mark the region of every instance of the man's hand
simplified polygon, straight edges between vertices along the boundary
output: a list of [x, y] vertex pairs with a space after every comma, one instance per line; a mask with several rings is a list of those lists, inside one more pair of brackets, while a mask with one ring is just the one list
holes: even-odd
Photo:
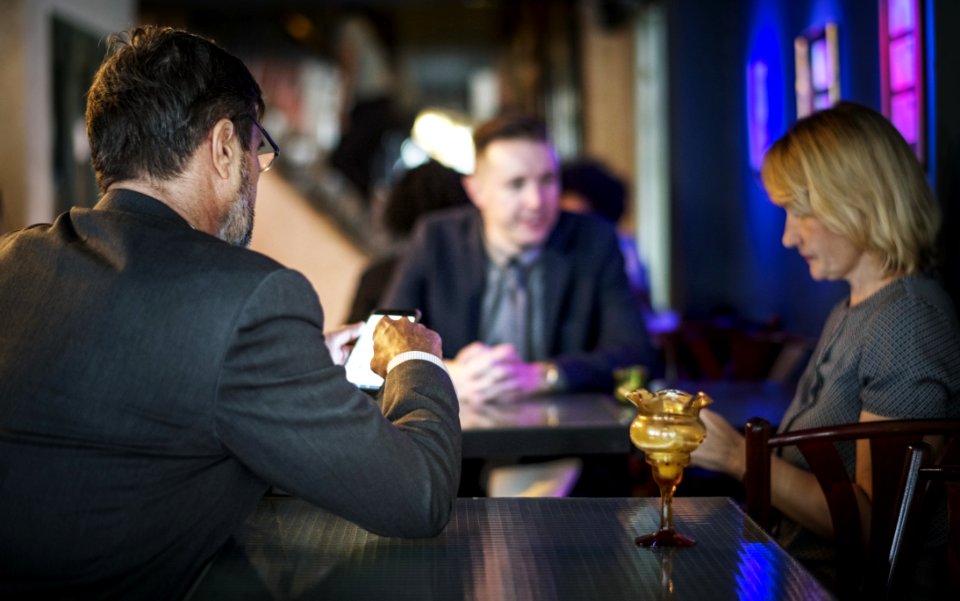
[[540, 391], [543, 385], [542, 371], [539, 365], [522, 361], [511, 344], [502, 344], [491, 347], [480, 342], [474, 342], [462, 349], [455, 359], [446, 362], [449, 371], [460, 401], [468, 404], [475, 405], [498, 401], [509, 402]]
[[418, 323], [413, 323], [405, 317], [396, 319], [386, 316], [379, 321], [374, 333], [374, 353], [371, 362], [371, 369], [382, 377], [386, 377], [387, 366], [394, 357], [401, 353], [409, 351], [423, 351], [442, 358], [442, 344], [440, 336], [435, 332]]
[[332, 359], [336, 365], [342, 365], [344, 364], [359, 336], [361, 330], [363, 326], [363, 322], [359, 322], [352, 324], [348, 324], [324, 334], [325, 342]]

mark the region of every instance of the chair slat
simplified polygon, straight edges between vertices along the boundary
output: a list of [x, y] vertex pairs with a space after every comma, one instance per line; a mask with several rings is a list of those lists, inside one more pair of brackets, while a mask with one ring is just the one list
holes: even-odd
[[[905, 484], [903, 467], [908, 458], [913, 461], [909, 449], [918, 448], [925, 436], [945, 435], [949, 448], [960, 446], [952, 444], [960, 434], [960, 420], [885, 420], [841, 425], [771, 434], [769, 422], [755, 417], [746, 425], [746, 512], [765, 529], [771, 529], [770, 456], [772, 449], [795, 445], [808, 463], [826, 497], [833, 525], [837, 573], [844, 576], [838, 582], [840, 596], [850, 598], [872, 595], [888, 596], [895, 581], [893, 569], [897, 568], [897, 578], [912, 578], [913, 564], [892, 555], [891, 541], [896, 540], [900, 548], [916, 549], [913, 534], [922, 539], [921, 533], [905, 531], [903, 523], [911, 524], [909, 511], [901, 520], [901, 500]], [[870, 439], [872, 498], [868, 537], [864, 536], [855, 486], [855, 474], [848, 473], [836, 445], [840, 442], [853, 442], [862, 439]], [[939, 475], [928, 462], [919, 473], [938, 479]], [[922, 498], [927, 489], [925, 485], [911, 494]]]

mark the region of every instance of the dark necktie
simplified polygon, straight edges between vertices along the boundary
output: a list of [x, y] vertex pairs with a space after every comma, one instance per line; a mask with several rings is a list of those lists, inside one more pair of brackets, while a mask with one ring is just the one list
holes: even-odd
[[500, 296], [494, 301], [495, 307], [493, 318], [487, 339], [491, 343], [512, 343], [518, 355], [525, 360], [529, 360], [529, 340], [528, 297], [526, 267], [514, 256], [503, 269], [500, 290]]
[[505, 312], [508, 316], [509, 326], [506, 340], [513, 343], [518, 355], [524, 359], [528, 359], [529, 346], [528, 315], [528, 295], [526, 277], [526, 267], [516, 258], [512, 258], [509, 262], [505, 273], [504, 294]]

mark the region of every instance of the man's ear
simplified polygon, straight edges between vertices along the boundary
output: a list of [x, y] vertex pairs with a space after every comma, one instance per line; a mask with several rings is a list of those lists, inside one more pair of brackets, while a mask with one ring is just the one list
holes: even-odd
[[481, 184], [475, 172], [474, 174], [462, 176], [461, 181], [463, 187], [469, 198], [474, 205], [480, 209], [481, 205], [479, 201], [480, 197], [479, 191]]
[[233, 142], [237, 137], [237, 129], [231, 120], [224, 118], [218, 121], [211, 130], [210, 138], [211, 142], [210, 155], [212, 163], [219, 176], [225, 179], [230, 178], [230, 167], [235, 158], [238, 146]]

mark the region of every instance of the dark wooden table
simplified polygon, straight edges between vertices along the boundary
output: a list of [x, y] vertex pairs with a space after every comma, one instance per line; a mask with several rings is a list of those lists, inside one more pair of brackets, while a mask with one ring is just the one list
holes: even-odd
[[463, 429], [463, 458], [533, 457], [611, 453], [627, 453], [630, 449], [628, 430], [629, 424], [636, 412], [632, 407], [620, 404], [612, 396], [601, 394], [565, 394], [531, 398], [504, 404], [491, 404], [476, 408], [461, 406], [461, 422]]
[[636, 547], [633, 537], [653, 531], [658, 524], [659, 498], [457, 499], [453, 518], [437, 538], [410, 540], [380, 537], [295, 498], [265, 498], [232, 545], [214, 559], [189, 596], [190, 601], [230, 600], [331, 599], [491, 600], [622, 599], [722, 600], [726, 599], [807, 600], [832, 598], [809, 572], [789, 556], [728, 498], [677, 498], [674, 503], [675, 527], [698, 541], [691, 549], [657, 550]]
[[[612, 396], [603, 394], [561, 394], [531, 398], [511, 403], [485, 405], [479, 408], [461, 407], [461, 423], [463, 427], [463, 458], [533, 457], [625, 453], [631, 452], [628, 428], [637, 410], [631, 405], [619, 403]], [[777, 382], [757, 381], [705, 381], [701, 382], [678, 382], [659, 385], [694, 392], [703, 390], [716, 401], [711, 407], [741, 431], [749, 417], [763, 417], [775, 425], [779, 422], [792, 397], [792, 388]]]

